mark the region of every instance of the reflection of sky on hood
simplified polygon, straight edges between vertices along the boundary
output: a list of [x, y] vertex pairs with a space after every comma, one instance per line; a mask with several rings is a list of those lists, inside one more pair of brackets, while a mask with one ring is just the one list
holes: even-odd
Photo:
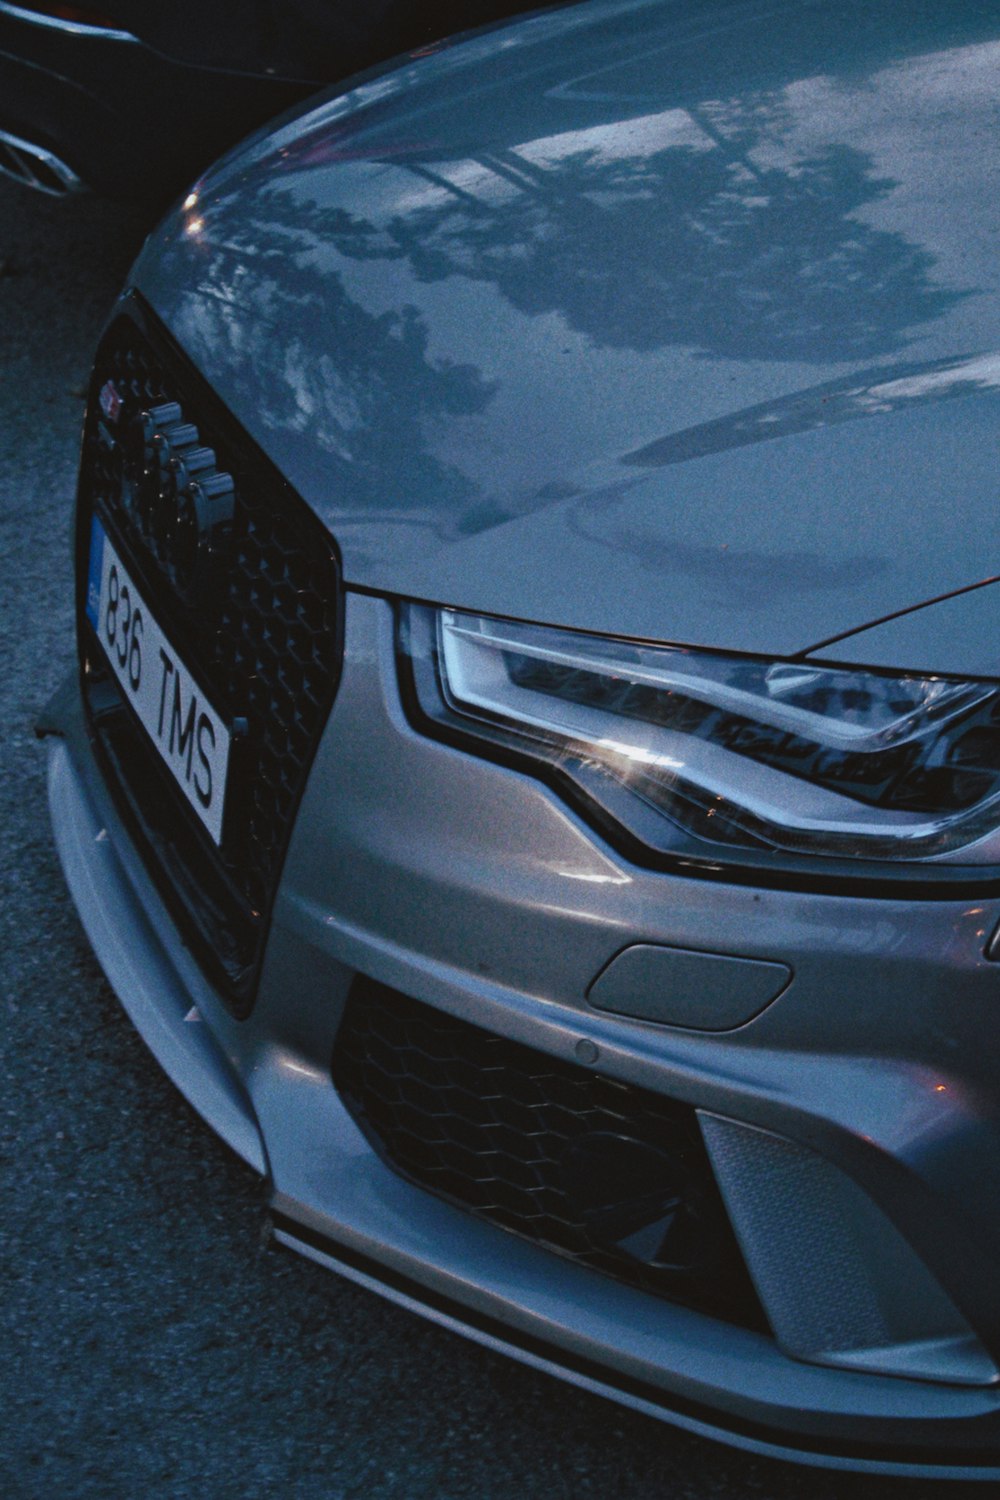
[[[783, 93], [785, 114], [774, 135], [754, 147], [750, 157], [762, 166], [773, 163], [784, 169], [832, 138], [870, 155], [875, 175], [895, 180], [890, 194], [857, 210], [858, 218], [876, 228], [897, 232], [923, 245], [935, 258], [935, 279], [947, 286], [995, 296], [997, 268], [997, 233], [1000, 228], [1000, 91], [1000, 43], [988, 43], [917, 58], [884, 70], [858, 87], [820, 76], [793, 84]], [[957, 304], [947, 317], [953, 352], [982, 344], [984, 304], [972, 298]], [[994, 306], [989, 319], [995, 336], [998, 325]]]

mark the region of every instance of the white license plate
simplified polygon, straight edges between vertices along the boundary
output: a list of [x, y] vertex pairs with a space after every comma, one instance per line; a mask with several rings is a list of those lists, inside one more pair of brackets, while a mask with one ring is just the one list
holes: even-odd
[[231, 735], [152, 614], [100, 522], [95, 518], [92, 524], [91, 547], [86, 611], [111, 667], [141, 723], [172, 776], [217, 845], [221, 843], [224, 799]]

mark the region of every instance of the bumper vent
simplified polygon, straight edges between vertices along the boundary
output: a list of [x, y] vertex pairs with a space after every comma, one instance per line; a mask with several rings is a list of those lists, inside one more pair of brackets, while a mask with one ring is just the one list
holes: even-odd
[[[78, 511], [78, 623], [85, 699], [91, 730], [111, 784], [153, 874], [207, 970], [238, 1013], [247, 1011], [251, 1001], [264, 932], [299, 797], [337, 686], [341, 655], [341, 586], [336, 550], [325, 528], [250, 441], [146, 310], [134, 302], [110, 328], [97, 354], [85, 432]], [[216, 846], [192, 812], [127, 704], [86, 616], [88, 553], [93, 517], [105, 528], [160, 624], [233, 733], [221, 843]], [[187, 565], [183, 525], [192, 507], [208, 505], [224, 518], [211, 534], [206, 565]]]
[[378, 1154], [401, 1175], [446, 1200], [554, 1252], [646, 1291], [748, 1327], [767, 1327], [727, 1219], [692, 1108], [495, 1035], [363, 979], [353, 989], [338, 1036], [332, 1078], [346, 1106]]

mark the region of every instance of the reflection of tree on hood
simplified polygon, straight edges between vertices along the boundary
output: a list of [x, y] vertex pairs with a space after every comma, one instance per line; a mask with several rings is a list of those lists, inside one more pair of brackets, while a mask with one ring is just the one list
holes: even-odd
[[236, 387], [243, 386], [268, 425], [301, 437], [304, 451], [315, 445], [325, 456], [331, 485], [338, 484], [338, 473], [369, 515], [404, 505], [409, 511], [423, 492], [457, 499], [470, 495], [470, 481], [427, 452], [424, 425], [439, 417], [477, 413], [489, 403], [494, 389], [474, 366], [429, 359], [427, 327], [413, 306], [375, 316], [350, 298], [337, 275], [316, 263], [322, 247], [323, 212], [283, 191], [262, 196], [257, 211], [241, 193], [213, 204], [205, 258], [200, 267], [197, 323], [188, 336], [211, 347], [213, 361], [228, 364]]
[[795, 161], [783, 148], [787, 126], [780, 101], [760, 94], [752, 100], [669, 111], [669, 126], [684, 136], [650, 138], [657, 119], [647, 114], [631, 155], [628, 122], [594, 139], [592, 120], [573, 133], [573, 108], [550, 134], [524, 146], [497, 144], [475, 158], [392, 139], [393, 150], [379, 160], [380, 126], [349, 146], [361, 190], [366, 170], [378, 174], [384, 213], [370, 218], [321, 200], [339, 167], [301, 157], [251, 190], [246, 183], [208, 205], [201, 247], [199, 313], [185, 335], [194, 348], [205, 339], [216, 367], [226, 351], [233, 386], [270, 427], [284, 431], [304, 470], [322, 452], [343, 515], [398, 515], [402, 525], [452, 526], [460, 510], [475, 528], [520, 503], [507, 493], [489, 495], [438, 447], [444, 419], [484, 412], [495, 391], [478, 366], [431, 357], [424, 315], [406, 300], [406, 274], [394, 277], [391, 310], [376, 314], [349, 294], [343, 261], [369, 262], [398, 261], [419, 284], [456, 277], [492, 284], [513, 307], [530, 316], [554, 313], [600, 348], [650, 351], [675, 345], [717, 357], [816, 363], [876, 363], [906, 348], [912, 335], [963, 295], [932, 283], [933, 257], [919, 245], [865, 222], [862, 210], [886, 197], [894, 184], [874, 174], [869, 156], [840, 145]]
[[712, 131], [710, 149], [674, 145], [646, 155], [611, 160], [590, 149], [540, 164], [519, 150], [501, 150], [475, 158], [485, 176], [471, 188], [451, 182], [449, 164], [409, 164], [409, 170], [438, 186], [438, 200], [389, 221], [382, 230], [344, 213], [328, 215], [327, 231], [343, 254], [360, 258], [406, 255], [418, 280], [438, 281], [454, 274], [494, 283], [515, 307], [530, 314], [558, 311], [572, 328], [604, 347], [649, 350], [676, 343], [719, 356], [823, 363], [883, 357], [906, 346], [908, 330], [945, 312], [958, 296], [929, 282], [934, 258], [899, 234], [871, 228], [856, 213], [892, 190], [893, 182], [872, 177], [868, 157], [847, 147], [833, 147], [790, 168], [756, 167], [747, 152], [731, 147]]

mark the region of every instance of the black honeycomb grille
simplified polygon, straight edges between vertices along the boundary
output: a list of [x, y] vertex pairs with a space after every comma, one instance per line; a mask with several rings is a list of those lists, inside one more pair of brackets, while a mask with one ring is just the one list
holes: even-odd
[[364, 978], [354, 985], [337, 1038], [332, 1078], [349, 1111], [383, 1159], [403, 1176], [440, 1197], [552, 1251], [647, 1291], [750, 1327], [767, 1327], [726, 1216], [692, 1108], [492, 1034]]
[[[197, 941], [201, 956], [238, 1011], [250, 1004], [264, 930], [299, 797], [337, 686], [341, 654], [341, 587], [335, 547], [324, 527], [257, 450], [145, 309], [134, 302], [129, 314], [113, 323], [97, 354], [84, 440], [79, 507], [79, 613], [85, 692], [94, 733], [105, 756], [111, 779], [137, 826], [154, 872]], [[91, 520], [96, 514], [172, 643], [233, 735], [220, 848], [210, 840], [127, 707], [83, 609]], [[213, 574], [194, 600], [177, 587], [175, 573], [153, 540], [147, 516], [138, 502], [127, 440], [140, 412], [179, 406], [183, 425], [200, 452], [212, 452], [215, 473], [232, 477], [232, 517]], [[121, 405], [110, 421], [100, 399], [110, 385]]]

